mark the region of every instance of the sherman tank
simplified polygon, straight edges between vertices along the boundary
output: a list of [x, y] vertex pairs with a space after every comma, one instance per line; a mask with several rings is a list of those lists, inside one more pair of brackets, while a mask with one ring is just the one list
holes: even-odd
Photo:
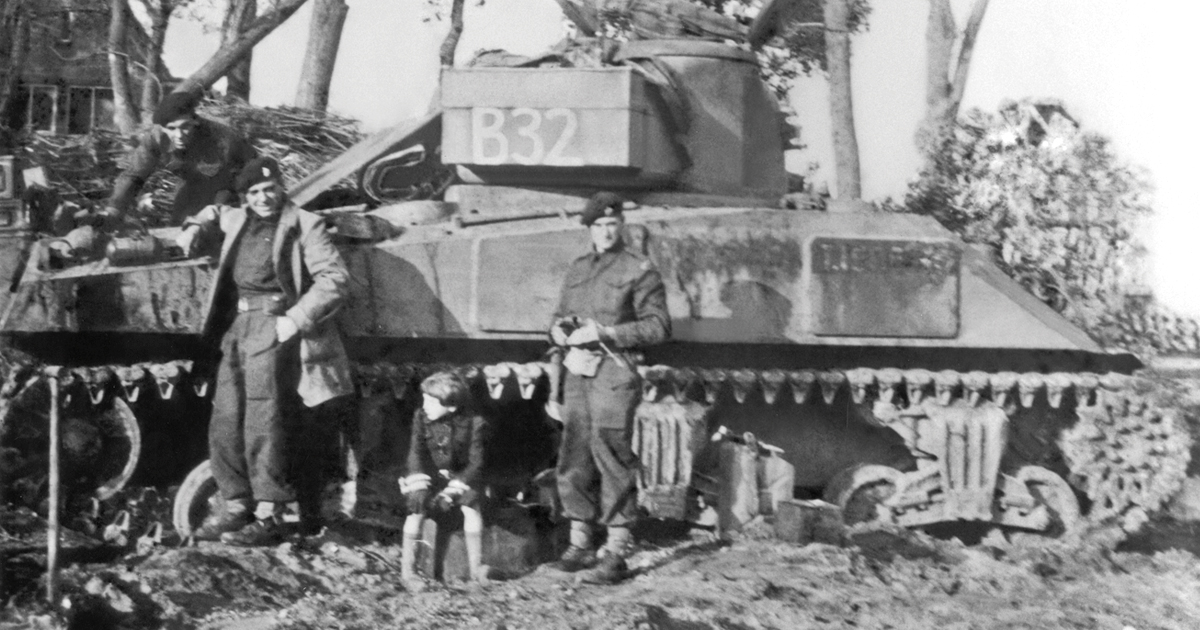
[[[968, 520], [1054, 534], [1069, 530], [1084, 509], [1136, 520], [1159, 503], [1184, 447], [1171, 415], [1151, 404], [1130, 374], [1141, 365], [1133, 355], [1111, 354], [1004, 274], [986, 251], [967, 245], [930, 217], [873, 211], [867, 204], [789, 195], [783, 155], [789, 128], [760, 77], [754, 54], [730, 45], [697, 40], [644, 40], [625, 43], [611, 64], [594, 67], [473, 67], [444, 70], [438, 102], [429, 114], [368, 139], [289, 190], [293, 201], [311, 206], [337, 182], [353, 176], [369, 203], [323, 210], [353, 277], [351, 297], [340, 318], [358, 372], [361, 466], [383, 470], [401, 461], [418, 380], [435, 369], [460, 370], [497, 429], [491, 452], [494, 494], [527, 501], [537, 475], [554, 461], [556, 423], [552, 417], [560, 367], [548, 354], [547, 331], [568, 263], [590, 247], [576, 216], [595, 191], [615, 191], [627, 197], [625, 242], [657, 264], [666, 283], [674, 334], [668, 344], [646, 349], [634, 442], [642, 462], [638, 501], [651, 517], [690, 519], [711, 494], [703, 481], [713, 476], [710, 436], [719, 430], [776, 446], [795, 469], [795, 496], [821, 496], [843, 508], [846, 521], [887, 520], [907, 527]], [[165, 487], [187, 479], [175, 500], [175, 527], [185, 532], [214, 507], [213, 487], [203, 464], [215, 345], [201, 336], [212, 303], [215, 257], [173, 260], [163, 254], [175, 232], [168, 229], [110, 242], [110, 255], [55, 268], [45, 239], [26, 248], [27, 264], [5, 301], [1, 328], [12, 344], [44, 364], [64, 367], [61, 405], [68, 433], [82, 444], [73, 456], [78, 492], [107, 496], [130, 480]], [[18, 366], [4, 391], [6, 435], [38, 440], [49, 400], [43, 372]]]

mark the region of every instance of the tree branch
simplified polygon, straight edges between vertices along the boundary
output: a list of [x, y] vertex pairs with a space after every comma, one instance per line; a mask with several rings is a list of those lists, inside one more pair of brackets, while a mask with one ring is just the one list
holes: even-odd
[[464, 28], [463, 16], [465, 0], [451, 0], [450, 26], [448, 32], [441, 45], [439, 52], [440, 62], [443, 67], [452, 67], [454, 63], [455, 53]]
[[257, 17], [242, 33], [236, 40], [218, 50], [202, 67], [179, 84], [175, 91], [201, 90], [208, 88], [220, 78], [239, 60], [264, 38], [293, 14], [304, 4], [306, 0], [280, 0], [273, 9]]
[[931, 119], [943, 108], [950, 89], [948, 84], [950, 71], [950, 66], [956, 34], [955, 22], [949, 0], [930, 0], [930, 9], [926, 30], [927, 76], [926, 85], [926, 101], [927, 113]]
[[826, 29], [824, 34], [825, 50], [830, 86], [830, 103], [836, 168], [838, 199], [861, 199], [861, 173], [853, 111], [851, 77], [851, 55], [848, 24], [850, 13], [847, 0], [826, 0], [824, 10]]
[[124, 51], [126, 43], [127, 21], [129, 10], [126, 0], [110, 0], [111, 11], [108, 38], [108, 57], [111, 85], [114, 97], [114, 123], [122, 134], [129, 135], [136, 132], [139, 122], [136, 106], [133, 100], [126, 57], [118, 51]]
[[974, 4], [962, 37], [962, 41], [949, 94], [949, 105], [953, 116], [956, 116], [964, 95], [973, 50], [988, 4], [989, 0], [976, 0]]

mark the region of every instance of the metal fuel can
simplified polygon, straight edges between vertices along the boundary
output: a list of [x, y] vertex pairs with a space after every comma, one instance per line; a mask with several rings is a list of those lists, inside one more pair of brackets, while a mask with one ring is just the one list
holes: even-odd
[[134, 236], [120, 237], [115, 237], [111, 239], [106, 249], [106, 256], [110, 264], [122, 266], [154, 263], [163, 259], [163, 245], [159, 239], [149, 234], [139, 234]]

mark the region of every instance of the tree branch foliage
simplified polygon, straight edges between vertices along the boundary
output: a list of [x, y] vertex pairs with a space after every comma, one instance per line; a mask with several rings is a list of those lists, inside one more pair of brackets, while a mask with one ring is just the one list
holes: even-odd
[[1036, 296], [1093, 335], [1101, 344], [1141, 352], [1194, 349], [1199, 346], [1194, 322], [1170, 314], [1146, 299], [1146, 250], [1139, 237], [1151, 213], [1151, 185], [1145, 171], [1119, 160], [1107, 137], [1083, 130], [1058, 102], [1025, 100], [1006, 103], [995, 113], [972, 110], [925, 148], [929, 162], [911, 186], [903, 208], [890, 208], [932, 216], [969, 242], [988, 246], [997, 264]]
[[[799, 19], [793, 21], [771, 45], [764, 46], [758, 53], [763, 79], [781, 101], [786, 101], [789, 90], [797, 77], [811, 75], [816, 72], [828, 72], [825, 50], [824, 0], [805, 0], [807, 4]], [[871, 8], [868, 0], [848, 0], [847, 31], [852, 34], [868, 31]], [[750, 6], [757, 3], [740, 0], [692, 0], [747, 22]]]

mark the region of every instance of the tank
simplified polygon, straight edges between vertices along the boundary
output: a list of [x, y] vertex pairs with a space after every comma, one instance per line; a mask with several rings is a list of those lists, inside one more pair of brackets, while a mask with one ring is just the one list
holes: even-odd
[[[1129, 375], [1141, 365], [1133, 355], [1107, 353], [1084, 333], [1000, 272], [987, 252], [968, 245], [929, 217], [871, 211], [866, 204], [830, 202], [825, 210], [788, 209], [784, 152], [788, 129], [750, 53], [725, 44], [690, 40], [651, 40], [626, 43], [616, 65], [590, 68], [469, 68], [444, 70], [438, 106], [430, 114], [371, 137], [290, 190], [294, 202], [309, 205], [337, 181], [354, 175], [371, 204], [323, 210], [353, 277], [350, 300], [340, 319], [358, 373], [361, 466], [389, 471], [401, 462], [418, 381], [433, 370], [456, 369], [472, 383], [480, 407], [498, 428], [490, 456], [494, 495], [527, 502], [554, 458], [558, 426], [552, 410], [560, 368], [548, 355], [547, 332], [567, 265], [590, 247], [576, 216], [589, 196], [603, 189], [627, 196], [625, 242], [654, 261], [666, 283], [674, 334], [670, 342], [647, 350], [635, 430], [640, 504], [651, 517], [692, 520], [713, 501], [715, 431], [775, 446], [795, 469], [795, 496], [820, 496], [842, 507], [847, 521], [884, 520], [908, 527], [969, 520], [1051, 533], [1067, 531], [1080, 515], [1080, 497], [1116, 514], [1154, 507], [1153, 471], [1178, 464], [1181, 440], [1169, 414], [1151, 405]], [[186, 531], [213, 508], [213, 486], [202, 463], [216, 344], [201, 337], [212, 296], [215, 259], [94, 261], [54, 270], [41, 242], [30, 247], [29, 264], [6, 302], [0, 330], [41, 363], [65, 366], [68, 416], [103, 427], [132, 413], [140, 446], [128, 447], [135, 428], [96, 436], [108, 453], [92, 465], [94, 483], [110, 489], [131, 479], [162, 486], [184, 482], [175, 505], [175, 526]], [[6, 432], [45, 414], [44, 379], [17, 370], [6, 393]]]

